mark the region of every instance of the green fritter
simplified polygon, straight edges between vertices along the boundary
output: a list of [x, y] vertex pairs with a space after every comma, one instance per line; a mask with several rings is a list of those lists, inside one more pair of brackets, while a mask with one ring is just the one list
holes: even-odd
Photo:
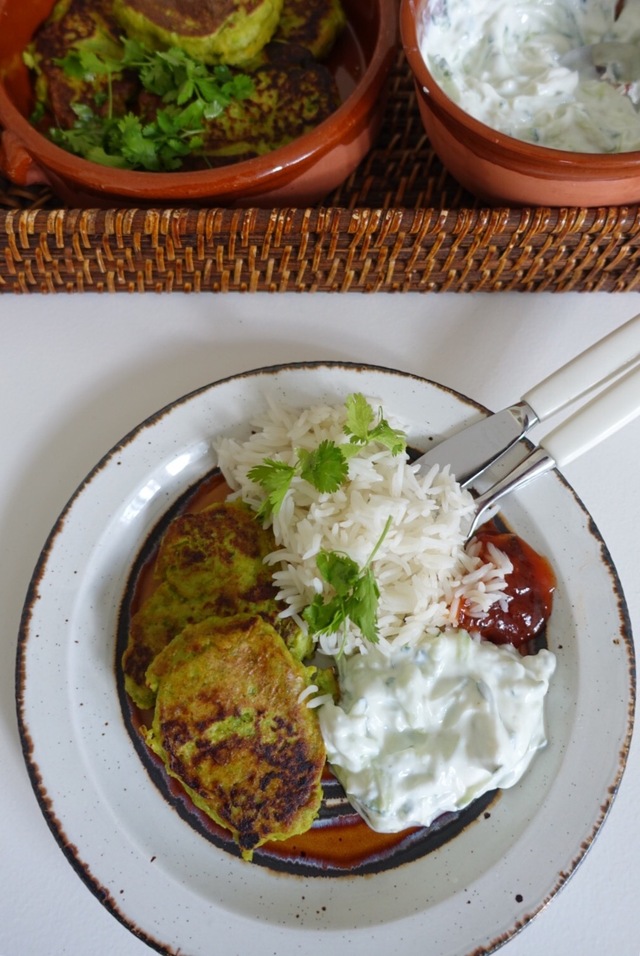
[[232, 102], [221, 116], [207, 124], [204, 143], [187, 162], [201, 162], [203, 156], [213, 166], [260, 156], [286, 144], [313, 129], [339, 107], [339, 96], [333, 77], [327, 68], [313, 59], [304, 48], [290, 44], [271, 43], [266, 49], [264, 59], [250, 74], [255, 89], [248, 97]]
[[96, 77], [90, 81], [68, 74], [59, 63], [74, 48], [94, 51], [109, 56], [119, 57], [121, 47], [118, 41], [119, 31], [111, 12], [112, 0], [94, 0], [90, 4], [83, 0], [59, 0], [45, 24], [40, 28], [30, 49], [37, 71], [35, 86], [36, 102], [41, 105], [48, 118], [47, 124], [52, 118], [56, 125], [64, 129], [70, 128], [76, 120], [73, 104], [90, 104], [93, 109], [97, 100], [101, 105], [98, 111], [106, 114], [111, 109], [116, 114], [124, 114], [137, 91], [136, 79], [128, 75], [117, 75], [109, 86], [106, 76]]
[[271, 570], [264, 562], [265, 556], [276, 547], [272, 532], [262, 528], [251, 509], [241, 501], [217, 503], [200, 512], [183, 514], [172, 521], [161, 540], [154, 566], [154, 589], [131, 618], [127, 647], [122, 658], [126, 692], [138, 706], [144, 709], [154, 706], [154, 694], [146, 683], [146, 672], [154, 657], [186, 626], [212, 616], [220, 617], [244, 613], [260, 613], [276, 627], [296, 655], [301, 658], [310, 652], [311, 641], [290, 618], [279, 619], [280, 605], [276, 602]]
[[149, 746], [163, 761], [169, 774], [179, 780], [197, 807], [232, 834], [245, 859], [251, 859], [254, 850], [268, 840], [283, 840], [308, 830], [317, 816], [322, 796], [321, 779], [327, 755], [315, 710], [299, 699], [316, 669], [306, 668], [290, 654], [278, 633], [260, 616], [241, 616], [223, 619], [210, 619], [187, 628], [155, 659], [149, 670], [149, 681], [157, 693], [153, 722], [145, 737]]
[[274, 40], [291, 43], [305, 47], [315, 58], [322, 60], [329, 54], [336, 40], [346, 25], [346, 17], [340, 0], [284, 0], [282, 12]]
[[271, 38], [277, 27], [282, 7], [282, 0], [174, 0], [170, 4], [164, 0], [113, 0], [114, 15], [129, 36], [155, 49], [178, 47], [197, 59], [210, 64], [221, 63], [239, 65], [256, 56]]

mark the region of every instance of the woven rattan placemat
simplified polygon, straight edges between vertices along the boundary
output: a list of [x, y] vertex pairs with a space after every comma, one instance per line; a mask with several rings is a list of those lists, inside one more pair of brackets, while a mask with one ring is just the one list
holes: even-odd
[[0, 291], [437, 291], [631, 291], [640, 288], [640, 215], [638, 207], [490, 209], [479, 204], [450, 177], [432, 150], [421, 123], [408, 65], [400, 53], [392, 78], [383, 129], [375, 148], [346, 182], [319, 207], [304, 209], [153, 209], [80, 210], [63, 208], [45, 188], [21, 189], [0, 180]]

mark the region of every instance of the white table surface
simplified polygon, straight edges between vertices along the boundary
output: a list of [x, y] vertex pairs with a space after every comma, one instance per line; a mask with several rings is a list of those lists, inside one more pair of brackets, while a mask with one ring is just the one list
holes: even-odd
[[[0, 582], [0, 956], [143, 956], [151, 951], [103, 908], [72, 870], [47, 827], [29, 784], [18, 738], [14, 698], [15, 653], [20, 614], [30, 576], [48, 532], [71, 494], [97, 460], [134, 426], [162, 406], [197, 387], [242, 370], [281, 362], [324, 359], [370, 362], [420, 374], [465, 392], [494, 410], [512, 402], [554, 368], [640, 310], [640, 298], [634, 294], [520, 294], [468, 295], [266, 295], [103, 295], [0, 297], [0, 447], [5, 448], [0, 475], [0, 534], [2, 561]], [[607, 822], [581, 866], [554, 900], [517, 936], [500, 949], [501, 956], [640, 955], [640, 812], [640, 751], [634, 739], [625, 776]], [[607, 544], [619, 572], [633, 624], [640, 633], [640, 576], [638, 572], [640, 419], [564, 471], [590, 511]], [[230, 956], [218, 942], [212, 941], [212, 953]], [[426, 939], [423, 956], [437, 956]], [[262, 956], [258, 938], [254, 954]]]

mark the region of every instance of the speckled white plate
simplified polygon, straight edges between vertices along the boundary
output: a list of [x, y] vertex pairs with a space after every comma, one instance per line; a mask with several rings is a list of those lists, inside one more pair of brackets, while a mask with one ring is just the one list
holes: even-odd
[[210, 441], [221, 433], [247, 433], [249, 420], [269, 392], [289, 404], [304, 405], [321, 400], [341, 402], [352, 390], [375, 396], [410, 424], [409, 444], [420, 449], [485, 411], [469, 399], [420, 378], [383, 369], [341, 364], [313, 364], [264, 369], [228, 379], [197, 391], [166, 408], [134, 430], [100, 462], [77, 491], [53, 529], [34, 574], [24, 614], [18, 652], [18, 711], [26, 761], [43, 811], [64, 853], [89, 887], [116, 917], [159, 952], [209, 956], [213, 948], [229, 956], [345, 953], [456, 956], [491, 952], [522, 928], [562, 886], [578, 865], [607, 815], [624, 769], [632, 729], [635, 679], [633, 646], [624, 599], [606, 548], [587, 512], [563, 478], [549, 474], [508, 500], [503, 510], [512, 527], [553, 562], [559, 582], [547, 638], [559, 661], [548, 702], [549, 746], [535, 761], [525, 778], [456, 838], [421, 859], [372, 876], [294, 877], [244, 863], [208, 842], [174, 811], [150, 780], [125, 728], [116, 689], [115, 650], [119, 607], [133, 563], [150, 530], [173, 502], [216, 465]]

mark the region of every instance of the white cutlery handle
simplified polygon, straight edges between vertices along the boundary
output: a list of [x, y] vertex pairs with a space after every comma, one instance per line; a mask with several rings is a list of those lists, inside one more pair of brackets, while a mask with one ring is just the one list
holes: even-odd
[[640, 315], [638, 315], [584, 351], [522, 396], [541, 422], [574, 400], [579, 398], [598, 384], [602, 384], [615, 375], [640, 363]]
[[592, 448], [640, 415], [640, 366], [628, 372], [605, 389], [542, 439], [538, 443], [555, 461], [557, 466], [561, 468]]

